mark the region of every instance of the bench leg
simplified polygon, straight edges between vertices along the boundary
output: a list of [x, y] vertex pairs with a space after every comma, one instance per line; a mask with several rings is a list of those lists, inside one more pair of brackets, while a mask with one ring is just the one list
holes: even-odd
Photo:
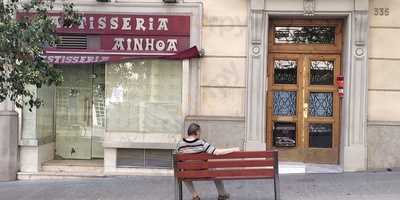
[[183, 199], [182, 186], [182, 181], [181, 181], [176, 178], [175, 179], [175, 200], [181, 200]]
[[179, 180], [178, 186], [179, 184], [179, 200], [183, 200], [183, 194], [182, 185], [183, 185], [181, 180], [180, 182]]
[[273, 155], [274, 161], [274, 192], [275, 200], [280, 200], [280, 189], [279, 172], [279, 164], [278, 153], [276, 150]]
[[275, 200], [280, 200], [280, 189], [279, 180], [279, 176], [276, 176], [274, 179], [274, 192]]

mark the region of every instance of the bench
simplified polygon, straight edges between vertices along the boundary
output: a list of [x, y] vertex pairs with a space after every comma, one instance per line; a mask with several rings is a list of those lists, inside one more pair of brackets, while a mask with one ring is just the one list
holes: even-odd
[[225, 180], [238, 180], [261, 179], [274, 179], [274, 192], [275, 200], [280, 200], [279, 183], [278, 151], [255, 151], [253, 152], [235, 152], [230, 154], [217, 156], [203, 153], [199, 154], [175, 154], [174, 157], [175, 193], [175, 200], [182, 200], [183, 196], [182, 191], [182, 185], [183, 181], [202, 181]]

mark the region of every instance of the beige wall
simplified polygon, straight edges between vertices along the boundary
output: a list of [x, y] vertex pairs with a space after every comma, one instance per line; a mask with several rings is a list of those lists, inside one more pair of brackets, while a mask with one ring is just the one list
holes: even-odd
[[[369, 64], [369, 104], [368, 121], [400, 121], [400, 66], [400, 11], [400, 1], [396, 0], [370, 0], [370, 23]], [[389, 16], [374, 16], [374, 8], [389, 8], [390, 12]]]
[[201, 99], [200, 115], [227, 116], [244, 116], [245, 96], [246, 51], [247, 31], [248, 0], [204, 0], [204, 14], [202, 34], [202, 44], [205, 51], [205, 57], [201, 59], [200, 70]]
[[[379, 170], [387, 168], [396, 168], [400, 167], [400, 156], [396, 150], [398, 148], [400, 139], [400, 67], [400, 0], [370, 0], [370, 13], [369, 58], [368, 117], [367, 149], [368, 155], [368, 169], [373, 170], [377, 169]], [[389, 13], [382, 16], [375, 14], [375, 8], [389, 8]]]

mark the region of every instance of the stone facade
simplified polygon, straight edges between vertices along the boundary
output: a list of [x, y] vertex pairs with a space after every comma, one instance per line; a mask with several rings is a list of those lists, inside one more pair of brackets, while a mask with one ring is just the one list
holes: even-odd
[[212, 116], [230, 116], [243, 117], [245, 110], [245, 93], [246, 85], [245, 81], [247, 49], [242, 47], [246, 44], [248, 28], [248, 0], [220, 0], [216, 1], [203, 1], [204, 9], [203, 7], [202, 47], [205, 51], [205, 55], [200, 61], [200, 110], [199, 115]]
[[399, 1], [393, 0], [370, 0], [370, 28], [369, 61], [368, 110], [368, 168], [372, 170], [388, 168], [400, 168], [400, 158], [397, 150], [400, 137], [400, 106], [399, 102], [400, 94], [400, 83], [398, 77], [400, 74], [400, 57], [399, 50], [400, 40], [398, 36], [400, 25], [398, 18], [400, 15], [400, 6]]
[[[400, 159], [395, 148], [400, 135], [400, 107], [397, 100], [400, 96], [400, 82], [397, 77], [400, 71], [397, 65], [400, 59], [399, 49], [400, 41], [397, 37], [400, 25], [397, 19], [400, 13], [397, 9], [400, 5], [396, 0], [340, 0], [334, 1], [320, 0], [178, 0], [178, 4], [166, 5], [160, 0], [143, 1], [137, 0], [115, 0], [109, 3], [97, 3], [93, 0], [79, 2], [78, 7], [85, 11], [114, 12], [118, 10], [134, 12], [137, 5], [142, 6], [141, 11], [178, 12], [192, 12], [194, 17], [191, 43], [204, 50], [204, 56], [199, 60], [184, 61], [184, 99], [185, 127], [193, 121], [202, 125], [205, 138], [221, 147], [239, 146], [247, 150], [265, 149], [266, 99], [267, 86], [266, 63], [268, 52], [268, 42], [266, 38], [269, 18], [278, 17], [341, 18], [345, 19], [342, 63], [345, 80], [345, 96], [342, 107], [340, 165], [345, 171], [354, 171], [400, 167]], [[42, 162], [51, 159], [54, 155], [45, 151], [54, 152], [54, 137], [47, 140], [38, 138], [35, 120], [36, 113], [24, 113], [24, 124], [20, 139], [20, 168], [24, 171], [39, 171]], [[153, 143], [123, 143], [124, 136], [105, 143], [105, 171], [116, 171], [117, 148], [155, 148]], [[174, 148], [174, 139], [163, 143], [161, 135], [156, 146], [167, 149]], [[389, 14], [385, 13], [385, 8], [389, 8]], [[379, 8], [384, 8], [381, 16]], [[377, 7], [378, 14], [374, 15]]]
[[17, 143], [18, 141], [18, 113], [14, 109], [14, 105], [9, 102], [5, 102], [0, 104], [0, 155], [2, 159], [0, 161], [0, 181], [8, 181], [16, 179], [16, 175], [18, 168], [18, 161], [17, 163], [18, 155]]
[[220, 148], [238, 147], [243, 149], [245, 141], [245, 128], [244, 117], [232, 117], [210, 116], [192, 116], [186, 118], [185, 125], [186, 129], [190, 123], [195, 123], [199, 124], [202, 128], [202, 135], [207, 141], [211, 141], [216, 146]]

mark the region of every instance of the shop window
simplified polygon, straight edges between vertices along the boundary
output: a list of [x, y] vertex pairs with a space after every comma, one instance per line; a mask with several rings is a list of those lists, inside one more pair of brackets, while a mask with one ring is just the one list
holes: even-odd
[[48, 143], [53, 142], [54, 138], [54, 119], [53, 115], [54, 111], [54, 99], [55, 91], [54, 87], [50, 87], [44, 86], [43, 87], [38, 89], [37, 92], [38, 97], [43, 100], [43, 104], [40, 107], [36, 112], [37, 116], [36, 122], [37, 132], [37, 137], [40, 141], [42, 143]]
[[126, 62], [106, 65], [106, 104], [107, 114], [106, 118], [107, 132], [118, 132], [146, 134], [152, 133], [173, 134], [181, 134], [183, 129], [182, 104], [182, 61], [150, 60], [136, 60]]

